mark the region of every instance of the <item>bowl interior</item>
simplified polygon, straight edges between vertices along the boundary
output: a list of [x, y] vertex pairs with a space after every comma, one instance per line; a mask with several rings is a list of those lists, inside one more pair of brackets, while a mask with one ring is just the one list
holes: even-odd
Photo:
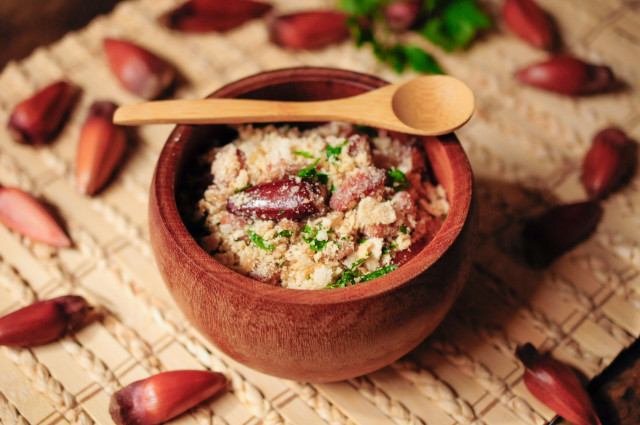
[[[330, 291], [303, 291], [266, 285], [236, 273], [231, 284], [241, 291], [257, 291], [265, 296], [276, 297], [283, 301], [314, 303], [328, 303], [361, 298], [383, 293], [416, 277], [442, 256], [457, 237], [466, 221], [471, 203], [472, 175], [466, 156], [453, 134], [442, 136], [421, 138], [430, 161], [435, 177], [445, 188], [450, 205], [450, 211], [442, 227], [433, 240], [408, 262], [395, 271], [376, 279], [345, 288], [337, 288]], [[185, 252], [201, 267], [210, 273], [229, 272], [226, 268], [216, 261], [200, 247], [179, 218], [175, 193], [194, 189], [185, 177], [193, 166], [195, 157], [211, 147], [213, 139], [225, 143], [233, 139], [236, 131], [224, 126], [176, 126], [160, 158], [156, 174], [156, 183], [162, 196], [161, 213], [174, 237]], [[212, 97], [236, 97], [258, 99], [299, 101], [332, 99], [355, 95], [388, 84], [375, 77], [336, 69], [314, 68], [295, 68], [264, 73], [235, 82], [214, 93]], [[298, 127], [305, 123], [296, 123]]]

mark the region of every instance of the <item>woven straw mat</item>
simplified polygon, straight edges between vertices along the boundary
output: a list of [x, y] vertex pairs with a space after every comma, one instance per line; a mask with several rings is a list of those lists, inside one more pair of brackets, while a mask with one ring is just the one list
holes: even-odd
[[[336, 383], [318, 385], [277, 379], [243, 367], [216, 349], [192, 328], [170, 299], [152, 259], [147, 226], [147, 199], [154, 163], [172, 126], [141, 126], [138, 145], [109, 187], [94, 198], [77, 195], [73, 178], [76, 145], [88, 105], [104, 98], [126, 105], [141, 100], [123, 90], [107, 68], [101, 46], [104, 36], [124, 37], [160, 53], [178, 66], [191, 85], [180, 89], [176, 97], [200, 98], [231, 81], [265, 70], [302, 65], [332, 66], [374, 74], [393, 82], [414, 77], [410, 72], [399, 76], [376, 61], [370, 51], [345, 43], [317, 52], [292, 53], [269, 44], [265, 24], [258, 19], [226, 34], [177, 34], [157, 25], [156, 17], [178, 4], [178, 0], [136, 0], [122, 3], [110, 14], [94, 20], [88, 27], [7, 66], [0, 75], [0, 120], [5, 123], [14, 105], [40, 88], [63, 77], [83, 88], [83, 95], [57, 141], [39, 150], [12, 142], [5, 128], [0, 129], [0, 184], [24, 189], [57, 208], [76, 247], [58, 250], [34, 243], [0, 225], [0, 311], [2, 315], [40, 299], [72, 293], [82, 294], [103, 313], [102, 319], [57, 342], [28, 349], [0, 348], [0, 420], [6, 424], [110, 424], [108, 405], [110, 395], [125, 384], [165, 370], [207, 368], [227, 375], [231, 390], [174, 421], [183, 424], [380, 424], [477, 425], [542, 424], [554, 415], [529, 394], [522, 381], [522, 368], [514, 356], [515, 346], [529, 341], [593, 377], [640, 334], [640, 178], [636, 176], [628, 185], [603, 202], [604, 216], [593, 236], [543, 271], [533, 271], [522, 264], [516, 237], [524, 219], [557, 203], [583, 200], [586, 196], [579, 182], [581, 161], [596, 131], [613, 124], [622, 128], [637, 142], [640, 136], [640, 43], [640, 2], [627, 0], [540, 0], [541, 5], [557, 18], [567, 50], [589, 61], [609, 64], [627, 88], [611, 94], [573, 99], [518, 85], [511, 75], [516, 69], [547, 57], [509, 34], [500, 21], [498, 0], [484, 2], [497, 26], [467, 51], [447, 55], [418, 39], [437, 56], [446, 71], [470, 84], [477, 98], [477, 110], [471, 121], [458, 133], [475, 173], [480, 211], [480, 238], [470, 278], [451, 313], [431, 337], [400, 361], [367, 376]], [[307, 1], [281, 0], [273, 3], [280, 12], [332, 5], [325, 0]]]

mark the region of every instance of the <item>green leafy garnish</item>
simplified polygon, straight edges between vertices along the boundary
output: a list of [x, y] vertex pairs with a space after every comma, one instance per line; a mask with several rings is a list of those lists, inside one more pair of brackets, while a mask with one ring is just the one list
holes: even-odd
[[306, 178], [310, 178], [315, 177], [315, 176], [317, 172], [315, 168], [319, 161], [319, 157], [313, 164], [300, 170], [297, 174], [298, 177]]
[[354, 262], [349, 269], [345, 269], [343, 274], [337, 281], [332, 284], [327, 286], [326, 289], [333, 288], [339, 288], [348, 286], [356, 284], [355, 279], [360, 276], [360, 272], [354, 269], [367, 259], [361, 258]]
[[303, 240], [308, 243], [310, 248], [315, 252], [319, 252], [324, 248], [328, 241], [329, 240], [321, 240], [315, 239], [318, 233], [322, 228], [321, 224], [318, 228], [313, 228], [308, 225], [305, 225], [301, 232], [309, 236], [302, 236]]
[[293, 154], [301, 156], [308, 158], [312, 158], [314, 157], [311, 153], [304, 151], [294, 151]]
[[392, 188], [396, 191], [400, 191], [408, 189], [410, 187], [410, 183], [406, 176], [402, 171], [395, 169], [388, 169], [386, 173], [387, 177], [387, 186]]
[[430, 7], [432, 14], [420, 31], [423, 36], [446, 51], [460, 50], [468, 46], [475, 37], [479, 30], [491, 27], [491, 22], [487, 15], [482, 12], [478, 6], [476, 0], [462, 0], [444, 1], [432, 1]]
[[381, 255], [383, 255], [390, 254], [392, 249], [394, 250], [398, 248], [397, 247], [394, 243], [390, 243], [388, 246], [384, 244], [381, 250]]
[[305, 178], [316, 179], [323, 184], [327, 184], [328, 180], [328, 175], [323, 173], [318, 173], [316, 169], [316, 165], [317, 165], [320, 159], [318, 158], [312, 165], [304, 168], [300, 170], [297, 174], [298, 177]]
[[380, 61], [388, 63], [397, 73], [402, 73], [408, 67], [418, 72], [433, 74], [444, 74], [444, 72], [433, 57], [433, 56], [417, 46], [413, 45], [406, 45], [399, 43], [387, 47], [380, 45], [373, 49], [376, 56]]
[[340, 9], [352, 15], [359, 16], [368, 15], [373, 14], [380, 5], [380, 0], [340, 0], [339, 5]]
[[345, 269], [344, 273], [337, 281], [332, 284], [327, 286], [326, 289], [333, 288], [340, 288], [353, 285], [357, 283], [355, 280], [359, 278], [359, 283], [369, 281], [382, 276], [398, 268], [398, 264], [391, 264], [371, 273], [362, 276], [359, 271], [355, 269], [366, 259], [362, 258], [353, 263], [349, 269]]
[[362, 238], [358, 240], [357, 243], [360, 244], [361, 244], [367, 241], [369, 239], [365, 238]]
[[404, 224], [400, 226], [400, 229], [399, 229], [401, 233], [405, 234], [409, 234], [409, 229]]
[[287, 237], [289, 237], [296, 233], [294, 232], [296, 231], [286, 230], [287, 229], [280, 231], [278, 234], [278, 236]]
[[402, 51], [407, 61], [413, 70], [418, 72], [430, 74], [444, 74], [444, 72], [432, 55], [429, 54], [419, 47], [414, 45], [404, 45]]
[[397, 264], [390, 264], [390, 265], [383, 267], [383, 268], [368, 274], [362, 276], [360, 280], [361, 284], [363, 282], [369, 281], [382, 276], [389, 273], [390, 272], [395, 270], [399, 267], [398, 266]]
[[340, 155], [343, 146], [344, 146], [349, 142], [345, 140], [343, 143], [337, 146], [333, 147], [329, 145], [325, 148], [326, 156], [328, 161], [333, 161], [337, 160], [338, 155]]
[[[432, 55], [419, 46], [410, 44], [405, 44], [397, 34], [393, 34], [385, 20], [384, 9], [389, 4], [389, 0], [339, 0], [338, 7], [349, 15], [347, 22], [357, 47], [370, 45], [376, 57], [382, 62], [386, 63], [399, 73], [408, 68], [424, 73], [440, 74], [444, 73]], [[491, 27], [491, 19], [478, 7], [478, 0], [425, 0], [414, 25], [411, 29], [437, 46], [448, 52], [467, 48], [480, 30]]]
[[252, 184], [248, 184], [245, 186], [234, 190], [234, 193], [238, 193], [242, 192], [251, 187], [252, 187]]
[[247, 233], [254, 244], [260, 248], [266, 250], [273, 250], [275, 247], [272, 245], [266, 245], [264, 239], [255, 232], [251, 230], [247, 230]]

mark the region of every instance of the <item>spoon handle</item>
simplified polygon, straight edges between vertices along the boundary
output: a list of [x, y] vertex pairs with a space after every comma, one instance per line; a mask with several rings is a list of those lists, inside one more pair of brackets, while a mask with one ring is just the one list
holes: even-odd
[[323, 117], [326, 112], [323, 102], [289, 102], [241, 99], [235, 99], [213, 98], [212, 99], [176, 100], [157, 101], [123, 106], [118, 109], [114, 117], [114, 123], [122, 125], [136, 125], [158, 123], [196, 124], [205, 124], [261, 122], [290, 121], [318, 116]]
[[[355, 122], [360, 124], [379, 125], [389, 120], [386, 114], [371, 114], [377, 109], [371, 107], [371, 99], [360, 99], [371, 97], [365, 95], [333, 100], [306, 102], [296, 102], [218, 98], [183, 100], [165, 100], [120, 106], [114, 116], [114, 123], [121, 125], [139, 125], [159, 123], [194, 124], [234, 124], [256, 122], [271, 122], [330, 121], [332, 120]], [[392, 120], [402, 127], [397, 130], [406, 130], [405, 126], [392, 116]], [[366, 105], [360, 100], [367, 100]]]

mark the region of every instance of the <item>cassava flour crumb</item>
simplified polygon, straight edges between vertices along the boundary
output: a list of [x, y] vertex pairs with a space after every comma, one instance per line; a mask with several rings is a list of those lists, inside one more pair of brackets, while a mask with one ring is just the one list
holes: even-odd
[[207, 234], [199, 238], [200, 245], [222, 264], [240, 273], [265, 283], [298, 289], [316, 289], [347, 286], [379, 277], [396, 269], [400, 253], [406, 253], [413, 244], [429, 242], [440, 227], [449, 209], [444, 188], [430, 181], [426, 154], [417, 142], [394, 139], [386, 132], [339, 123], [331, 123], [303, 132], [297, 128], [268, 126], [260, 128], [249, 125], [237, 127], [239, 137], [231, 143], [212, 149], [204, 158], [210, 165], [212, 181], [198, 203], [194, 218], [204, 223]]

